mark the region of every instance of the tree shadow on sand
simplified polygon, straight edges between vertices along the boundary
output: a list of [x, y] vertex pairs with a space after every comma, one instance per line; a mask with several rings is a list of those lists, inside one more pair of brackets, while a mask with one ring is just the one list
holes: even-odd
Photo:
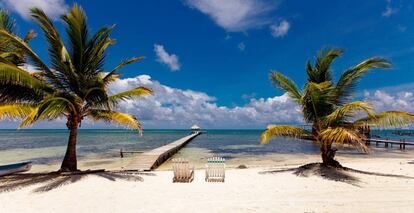
[[398, 175], [381, 173], [364, 171], [350, 168], [346, 167], [338, 168], [327, 166], [325, 166], [320, 163], [312, 163], [301, 166], [293, 168], [281, 169], [269, 171], [260, 172], [260, 174], [273, 174], [285, 172], [292, 172], [296, 175], [302, 177], [317, 176], [328, 180], [335, 181], [343, 182], [349, 184], [359, 187], [358, 183], [362, 182], [358, 178], [353, 176], [352, 173], [377, 176], [399, 178], [410, 179], [414, 179], [414, 177], [407, 176], [403, 175]]
[[36, 185], [41, 185], [37, 187], [32, 191], [38, 193], [43, 192], [47, 192], [60, 187], [77, 182], [87, 177], [94, 176], [103, 178], [112, 181], [121, 180], [139, 182], [143, 182], [144, 180], [142, 176], [154, 176], [154, 173], [131, 171], [108, 171], [99, 170], [95, 171], [89, 171], [70, 173], [61, 173], [57, 172], [45, 173], [27, 173], [8, 175], [0, 178], [0, 192], [7, 192], [16, 190]]

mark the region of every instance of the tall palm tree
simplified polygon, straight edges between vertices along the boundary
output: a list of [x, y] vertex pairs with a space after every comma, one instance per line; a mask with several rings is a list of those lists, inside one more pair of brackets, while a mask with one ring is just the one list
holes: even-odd
[[[311, 125], [312, 130], [310, 131], [294, 126], [282, 125], [269, 125], [265, 131], [261, 134], [261, 143], [267, 143], [271, 138], [279, 136], [284, 136], [306, 138], [314, 139], [320, 146], [322, 160], [324, 165], [339, 167], [341, 166], [334, 158], [336, 150], [332, 145], [341, 145], [348, 144], [356, 147], [366, 152], [368, 150], [363, 140], [364, 135], [359, 133], [358, 131], [369, 126], [376, 126], [380, 127], [397, 126], [405, 125], [414, 122], [414, 115], [405, 112], [395, 111], [389, 111], [376, 113], [370, 103], [366, 101], [352, 101], [352, 95], [360, 78], [371, 70], [381, 68], [390, 68], [391, 64], [385, 59], [376, 57], [370, 58], [344, 71], [336, 82], [333, 81], [333, 76], [331, 65], [342, 53], [342, 50], [334, 48], [328, 48], [320, 51], [318, 54], [314, 65], [308, 60], [306, 64], [307, 81], [302, 90], [299, 90], [293, 81], [279, 72], [272, 72], [269, 77], [275, 86], [285, 91], [301, 108], [304, 121]], [[361, 117], [364, 113], [366, 117]]]
[[94, 34], [90, 34], [87, 26], [85, 13], [81, 7], [75, 4], [66, 15], [62, 16], [62, 20], [65, 25], [68, 41], [66, 45], [52, 22], [42, 10], [37, 8], [31, 9], [32, 18], [43, 31], [49, 47], [50, 66], [43, 62], [27, 43], [8, 30], [0, 29], [0, 36], [8, 39], [12, 44], [21, 49], [39, 72], [31, 73], [7, 61], [0, 60], [0, 87], [5, 89], [0, 90], [0, 120], [6, 118], [23, 118], [20, 128], [32, 125], [40, 120], [53, 120], [59, 118], [65, 118], [67, 127], [70, 131], [66, 153], [61, 166], [61, 171], [77, 171], [76, 146], [78, 129], [85, 118], [116, 123], [134, 129], [141, 131], [141, 125], [135, 116], [111, 110], [121, 101], [153, 93], [150, 89], [143, 87], [138, 87], [121, 93], [110, 95], [108, 91], [108, 85], [116, 80], [119, 76], [118, 71], [125, 66], [141, 59], [143, 57], [137, 57], [124, 61], [108, 72], [104, 68], [105, 54], [107, 47], [116, 42], [110, 36], [113, 27], [103, 27]]

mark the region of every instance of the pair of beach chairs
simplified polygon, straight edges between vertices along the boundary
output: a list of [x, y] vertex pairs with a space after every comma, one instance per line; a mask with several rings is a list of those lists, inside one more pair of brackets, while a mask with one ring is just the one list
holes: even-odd
[[[220, 157], [212, 157], [207, 160], [205, 175], [205, 182], [224, 182], [225, 178], [225, 159]], [[171, 160], [173, 161], [173, 172], [174, 173], [173, 182], [184, 182], [188, 183], [193, 181], [194, 177], [194, 166], [189, 164], [188, 160], [181, 158]]]

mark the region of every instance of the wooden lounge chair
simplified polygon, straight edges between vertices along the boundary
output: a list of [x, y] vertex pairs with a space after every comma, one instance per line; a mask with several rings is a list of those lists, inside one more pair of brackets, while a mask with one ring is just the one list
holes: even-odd
[[206, 176], [205, 178], [206, 182], [224, 182], [225, 178], [225, 159], [220, 157], [211, 157], [213, 158], [208, 158], [208, 160], [206, 166]]
[[194, 177], [194, 166], [190, 165], [188, 161], [182, 158], [177, 158], [179, 159], [174, 159], [172, 160], [173, 164], [173, 171], [174, 173], [173, 182], [183, 182], [188, 183], [193, 181]]

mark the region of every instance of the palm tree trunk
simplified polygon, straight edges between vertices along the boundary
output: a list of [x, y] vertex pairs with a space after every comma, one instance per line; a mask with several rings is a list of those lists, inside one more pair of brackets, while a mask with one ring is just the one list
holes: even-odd
[[61, 165], [60, 171], [77, 171], [77, 165], [76, 146], [77, 138], [78, 122], [76, 118], [72, 119], [69, 119], [67, 125], [70, 131], [67, 148], [65, 156]]
[[341, 168], [342, 166], [339, 162], [334, 159], [335, 155], [335, 153], [337, 150], [331, 147], [333, 146], [329, 145], [331, 144], [321, 143], [321, 150], [322, 164], [326, 166], [329, 166]]

